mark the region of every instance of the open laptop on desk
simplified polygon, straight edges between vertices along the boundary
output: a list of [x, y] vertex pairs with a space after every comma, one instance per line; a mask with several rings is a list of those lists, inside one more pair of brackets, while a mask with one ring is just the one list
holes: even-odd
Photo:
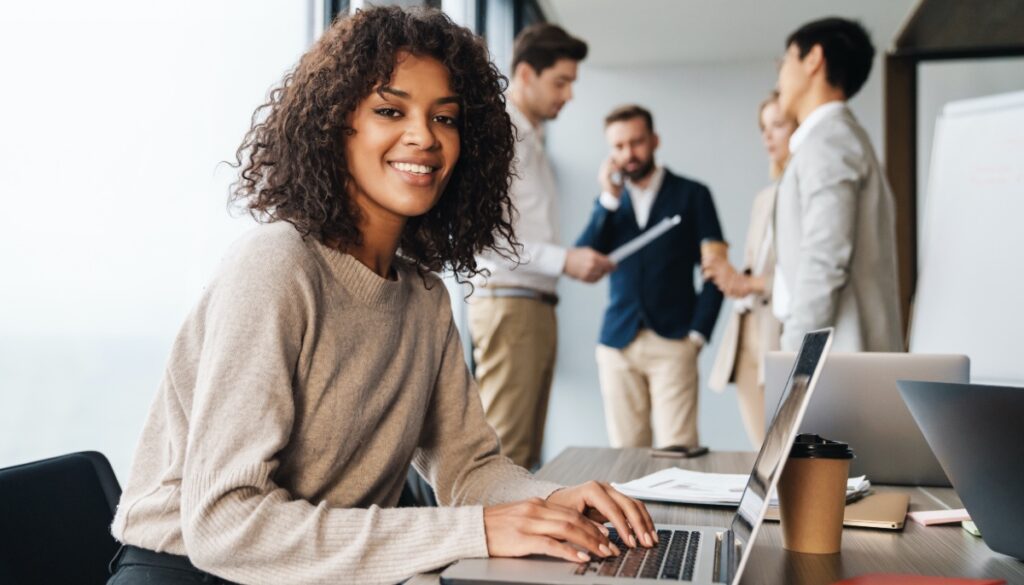
[[945, 469], [957, 493], [988, 546], [994, 551], [1024, 560], [1024, 499], [1021, 494], [1024, 480], [1024, 388], [984, 385], [900, 380], [898, 384], [900, 392], [914, 418]]
[[[715, 583], [738, 584], [768, 506], [768, 495], [776, 486], [797, 431], [831, 345], [832, 328], [806, 333], [789, 379], [789, 391], [767, 433], [730, 526], [701, 526], [657, 525], [660, 543], [657, 547], [629, 549], [620, 541], [615, 542], [624, 554], [580, 564], [540, 557], [520, 559], [468, 559], [457, 562], [441, 574], [442, 583], [456, 585], [475, 583], [536, 583], [575, 584], [656, 583], [669, 580], [709, 585]], [[612, 528], [613, 541], [618, 537]]]
[[[947, 477], [899, 394], [896, 380], [905, 379], [950, 382], [968, 382], [970, 374], [970, 361], [967, 356], [954, 354], [922, 354], [867, 352], [860, 353], [833, 352], [816, 388], [814, 402], [809, 406], [799, 429], [801, 433], [814, 433], [848, 443], [856, 454], [850, 468], [851, 476], [865, 475], [874, 484], [950, 486]], [[790, 352], [768, 352], [765, 363], [765, 421], [770, 420], [785, 388], [786, 379], [796, 355]]]

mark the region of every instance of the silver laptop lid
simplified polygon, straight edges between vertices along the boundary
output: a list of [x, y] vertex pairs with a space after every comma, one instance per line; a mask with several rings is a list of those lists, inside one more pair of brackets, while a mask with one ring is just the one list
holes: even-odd
[[[857, 455], [850, 465], [850, 476], [866, 475], [872, 483], [889, 484], [949, 486], [949, 481], [898, 391], [896, 381], [900, 379], [967, 383], [970, 376], [970, 361], [967, 356], [955, 354], [920, 354], [873, 352], [851, 353], [832, 351], [799, 429], [800, 433], [820, 434], [849, 444]], [[793, 365], [795, 352], [770, 352], [765, 356], [764, 375], [765, 425], [769, 424], [785, 391], [784, 385]]]
[[776, 486], [793, 443], [811, 395], [818, 380], [832, 341], [833, 328], [828, 328], [809, 332], [805, 335], [787, 383], [788, 390], [775, 418], [768, 429], [761, 449], [755, 461], [746, 487], [741, 497], [738, 509], [731, 523], [731, 528], [739, 556], [733, 579], [734, 584], [738, 582], [750, 554], [751, 546], [769, 506], [769, 495]]

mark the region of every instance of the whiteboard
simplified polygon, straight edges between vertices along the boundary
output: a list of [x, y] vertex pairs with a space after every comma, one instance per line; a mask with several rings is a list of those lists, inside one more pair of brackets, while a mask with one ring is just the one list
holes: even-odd
[[924, 353], [963, 353], [971, 358], [972, 381], [1024, 385], [1024, 91], [948, 103], [936, 123], [919, 263], [919, 272], [910, 338], [910, 351]]

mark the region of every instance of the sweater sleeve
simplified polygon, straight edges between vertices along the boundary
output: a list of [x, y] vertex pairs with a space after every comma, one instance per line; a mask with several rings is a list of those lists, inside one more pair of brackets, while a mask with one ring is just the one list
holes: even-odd
[[333, 583], [392, 583], [465, 557], [487, 555], [481, 507], [417, 509], [339, 509], [297, 498], [274, 482], [279, 454], [289, 441], [295, 416], [293, 377], [306, 336], [314, 334], [311, 324], [316, 320], [316, 297], [300, 260], [264, 248], [236, 258], [211, 287], [205, 309], [202, 344], [189, 419], [188, 437], [181, 491], [181, 523], [186, 552], [196, 567], [228, 580], [250, 584]]
[[[414, 466], [434, 487], [439, 503], [446, 505], [480, 504], [485, 506], [538, 497], [545, 498], [562, 486], [536, 479], [527, 471], [499, 453], [499, 441], [494, 430], [486, 421], [476, 385], [469, 373], [463, 356], [459, 335], [447, 308], [447, 332], [443, 356], [419, 449], [414, 459]], [[447, 299], [442, 306], [449, 307]]]

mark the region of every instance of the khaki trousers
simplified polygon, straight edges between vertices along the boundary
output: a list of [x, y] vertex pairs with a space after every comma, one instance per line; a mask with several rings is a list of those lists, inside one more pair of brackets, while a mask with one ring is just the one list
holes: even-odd
[[698, 385], [697, 357], [699, 350], [695, 343], [688, 339], [676, 340], [662, 338], [649, 329], [642, 329], [635, 339], [622, 350], [598, 344], [596, 355], [609, 439], [612, 447], [642, 447], [654, 445], [660, 447], [675, 445], [699, 445], [697, 425]]
[[469, 323], [474, 349], [475, 373], [486, 417], [500, 439], [502, 452], [518, 465], [530, 469], [539, 463], [555, 361], [557, 342], [555, 306], [535, 299], [474, 297], [469, 306]]
[[754, 449], [760, 449], [765, 433], [765, 407], [764, 384], [758, 382], [759, 362], [762, 358], [760, 344], [759, 320], [756, 315], [748, 312], [741, 316], [738, 347], [735, 363], [734, 376], [741, 417], [749, 439]]

